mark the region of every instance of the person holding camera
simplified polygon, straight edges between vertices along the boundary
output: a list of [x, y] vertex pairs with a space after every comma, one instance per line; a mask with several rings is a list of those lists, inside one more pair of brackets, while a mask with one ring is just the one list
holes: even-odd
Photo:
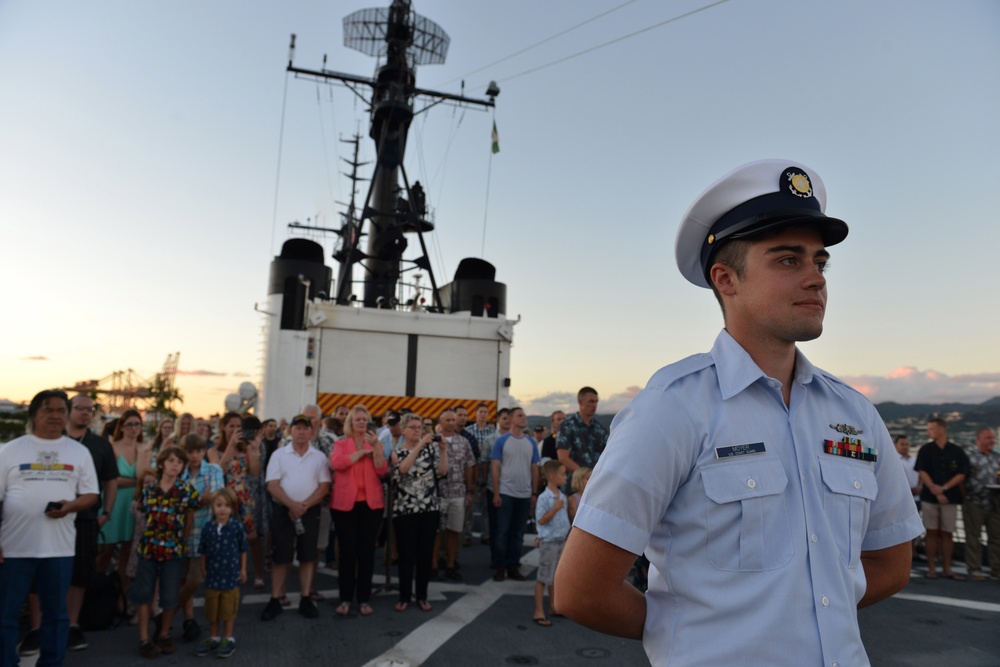
[[263, 430], [258, 427], [260, 423], [243, 425], [244, 419], [234, 412], [229, 412], [220, 421], [222, 431], [217, 446], [218, 462], [224, 473], [226, 485], [236, 494], [239, 506], [239, 516], [244, 526], [245, 534], [250, 545], [254, 572], [254, 588], [259, 589], [264, 588], [262, 551], [260, 545], [257, 524], [256, 500], [252, 483], [259, 478], [261, 457], [260, 452], [260, 444], [263, 438]]
[[376, 438], [376, 427], [366, 407], [358, 404], [349, 413], [345, 423], [345, 438], [334, 443], [330, 461], [334, 479], [333, 492], [330, 504], [334, 525], [339, 541], [339, 571], [340, 603], [335, 613], [344, 616], [348, 615], [356, 592], [361, 616], [369, 616], [374, 612], [369, 602], [371, 597], [375, 547], [381, 515], [386, 503], [380, 478], [389, 471], [382, 444]]
[[416, 572], [416, 601], [421, 610], [430, 612], [431, 606], [427, 600], [428, 585], [432, 561], [434, 541], [439, 521], [440, 498], [438, 492], [438, 479], [446, 477], [449, 471], [447, 445], [442, 436], [423, 432], [422, 418], [414, 413], [402, 416], [403, 440], [392, 453], [391, 458], [394, 479], [397, 484], [393, 508], [398, 554], [399, 600], [395, 606], [396, 611], [405, 612], [412, 600], [414, 583], [414, 568]]

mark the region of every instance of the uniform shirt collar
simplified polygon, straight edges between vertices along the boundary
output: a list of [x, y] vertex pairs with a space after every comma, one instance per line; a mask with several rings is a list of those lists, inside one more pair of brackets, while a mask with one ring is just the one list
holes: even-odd
[[[753, 360], [746, 351], [724, 328], [719, 334], [710, 353], [715, 363], [723, 401], [738, 394], [755, 382], [769, 379]], [[794, 383], [807, 386], [815, 377], [820, 376], [818, 369], [812, 365], [799, 349], [796, 349], [795, 374]], [[832, 388], [837, 394], [841, 395], [837, 388]]]

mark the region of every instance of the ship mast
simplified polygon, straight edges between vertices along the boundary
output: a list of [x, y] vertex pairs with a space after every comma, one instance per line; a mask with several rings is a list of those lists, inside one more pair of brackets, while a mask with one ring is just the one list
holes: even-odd
[[[368, 8], [353, 13], [344, 18], [345, 45], [384, 60], [375, 77], [371, 79], [324, 69], [319, 71], [295, 67], [291, 55], [287, 70], [299, 76], [341, 81], [357, 92], [353, 85], [365, 85], [371, 88], [369, 103], [371, 118], [369, 135], [375, 143], [377, 158], [359, 221], [361, 225], [368, 222], [367, 245], [363, 253], [358, 247], [360, 236], [350, 215], [341, 231], [342, 245], [336, 258], [340, 263], [335, 302], [348, 305], [352, 298], [354, 264], [361, 263], [365, 268], [363, 305], [370, 308], [389, 308], [394, 305], [404, 252], [408, 245], [407, 234], [417, 234], [422, 254], [413, 264], [427, 271], [433, 292], [434, 310], [443, 311], [437, 283], [428, 258], [425, 233], [433, 230], [433, 224], [425, 219], [427, 211], [424, 191], [419, 182], [410, 182], [403, 164], [409, 127], [414, 116], [414, 101], [419, 95], [433, 100], [424, 110], [444, 101], [491, 107], [499, 90], [493, 82], [487, 91], [488, 99], [479, 99], [416, 88], [415, 65], [444, 63], [450, 39], [439, 25], [412, 11], [409, 0], [394, 0], [389, 8]], [[291, 53], [293, 57], [295, 38], [292, 34]]]

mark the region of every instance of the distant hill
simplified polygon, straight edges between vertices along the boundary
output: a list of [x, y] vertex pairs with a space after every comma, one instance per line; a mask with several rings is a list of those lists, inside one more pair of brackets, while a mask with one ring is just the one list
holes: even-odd
[[1000, 395], [978, 404], [960, 403], [925, 404], [927, 403], [903, 404], [892, 402], [877, 403], [875, 407], [884, 421], [889, 421], [906, 418], [915, 418], [935, 414], [943, 414], [953, 412], [958, 412], [964, 414], [980, 412], [991, 412], [995, 409], [1000, 409]]

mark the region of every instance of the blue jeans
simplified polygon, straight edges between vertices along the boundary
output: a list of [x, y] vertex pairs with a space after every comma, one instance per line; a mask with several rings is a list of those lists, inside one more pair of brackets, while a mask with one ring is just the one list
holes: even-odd
[[184, 568], [184, 558], [180, 557], [165, 561], [158, 561], [140, 558], [137, 565], [136, 576], [129, 592], [132, 602], [136, 605], [147, 605], [152, 604], [157, 582], [159, 582], [159, 604], [161, 608], [171, 609], [176, 606]]
[[531, 498], [517, 498], [501, 494], [501, 507], [496, 510], [496, 539], [491, 543], [492, 559], [497, 568], [504, 567], [510, 569], [519, 567], [522, 551], [524, 534], [530, 510]]
[[43, 667], [61, 667], [67, 650], [69, 623], [66, 598], [72, 574], [74, 557], [69, 556], [45, 558], [5, 558], [0, 567], [0, 640], [3, 667], [12, 667], [20, 663], [16, 648], [19, 638], [19, 612], [29, 593], [33, 589], [38, 593], [42, 616], [40, 635], [41, 652], [36, 665]]

